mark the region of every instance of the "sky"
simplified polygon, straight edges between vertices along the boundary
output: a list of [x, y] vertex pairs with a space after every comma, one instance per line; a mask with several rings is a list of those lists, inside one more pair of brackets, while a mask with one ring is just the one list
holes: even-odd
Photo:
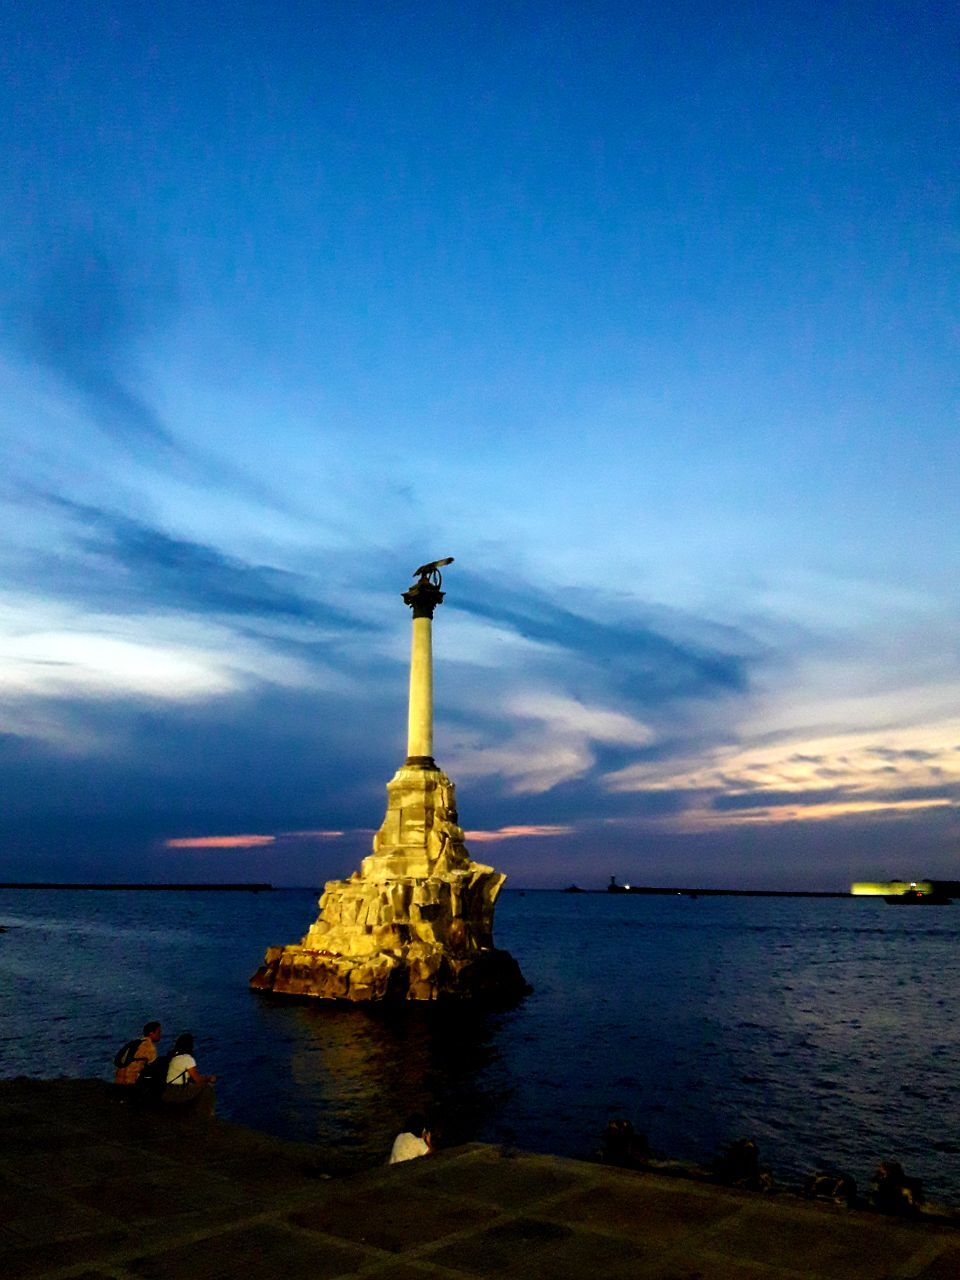
[[931, 3], [711, 4], [338, 2], [14, 0], [0, 17], [0, 880], [324, 882], [356, 868], [384, 814], [386, 782], [405, 757], [410, 618], [400, 598], [419, 563], [452, 554], [434, 627], [436, 759], [454, 781], [471, 852], [525, 888], [608, 883], [838, 890], [861, 878], [960, 878], [960, 474], [958, 470], [958, 25], [952, 6]]

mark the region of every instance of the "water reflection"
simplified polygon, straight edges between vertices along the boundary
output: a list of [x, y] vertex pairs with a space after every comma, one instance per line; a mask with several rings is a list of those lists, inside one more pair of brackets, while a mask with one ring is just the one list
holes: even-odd
[[313, 1115], [300, 1115], [305, 1136], [338, 1155], [337, 1164], [362, 1168], [385, 1158], [393, 1138], [411, 1113], [429, 1112], [438, 1139], [444, 1146], [471, 1140], [487, 1130], [513, 1091], [497, 1045], [498, 1025], [503, 1015], [461, 1008], [405, 1007], [397, 1010], [284, 1003], [269, 1010], [269, 1021], [282, 1020], [289, 1043], [288, 1103], [301, 1111], [306, 1097], [312, 1101]]

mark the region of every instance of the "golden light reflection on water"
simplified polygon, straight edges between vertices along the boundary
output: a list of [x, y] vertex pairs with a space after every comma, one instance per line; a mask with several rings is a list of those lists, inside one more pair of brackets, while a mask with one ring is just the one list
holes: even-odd
[[393, 1138], [410, 1115], [427, 1112], [444, 1145], [466, 1140], [478, 1131], [498, 1092], [479, 1089], [470, 1084], [485, 1067], [495, 1067], [499, 1055], [493, 1044], [497, 1014], [448, 1007], [374, 1009], [305, 1003], [288, 1006], [295, 1024], [295, 1040], [291, 1057], [292, 1083], [306, 1096], [320, 1099], [329, 1109], [320, 1120], [324, 1134], [329, 1133], [330, 1115], [335, 1109], [339, 1134], [333, 1156], [338, 1167], [348, 1168], [385, 1159]]

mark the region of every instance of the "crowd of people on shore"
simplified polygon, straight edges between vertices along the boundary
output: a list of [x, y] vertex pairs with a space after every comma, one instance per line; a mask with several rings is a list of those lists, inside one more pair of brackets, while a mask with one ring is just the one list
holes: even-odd
[[831, 1165], [820, 1166], [807, 1176], [802, 1185], [779, 1186], [768, 1168], [761, 1164], [759, 1147], [752, 1138], [737, 1139], [720, 1151], [709, 1166], [664, 1159], [651, 1150], [645, 1134], [636, 1131], [628, 1118], [613, 1118], [608, 1124], [595, 1157], [602, 1162], [628, 1169], [641, 1170], [649, 1169], [666, 1170], [690, 1178], [707, 1180], [738, 1189], [762, 1192], [790, 1190], [812, 1199], [850, 1208], [870, 1209], [890, 1215], [911, 1217], [927, 1211], [937, 1215], [939, 1208], [925, 1209], [922, 1179], [908, 1176], [898, 1161], [888, 1159], [880, 1161], [873, 1174], [867, 1195], [859, 1194], [854, 1176]]
[[[192, 1032], [179, 1033], [170, 1052], [160, 1053], [158, 1049], [163, 1027], [157, 1019], [145, 1022], [141, 1035], [127, 1042], [114, 1057], [114, 1087], [119, 1095], [164, 1104], [185, 1104], [208, 1096], [212, 1110], [212, 1088], [217, 1075], [200, 1073], [195, 1056], [195, 1038]], [[889, 1214], [912, 1215], [920, 1211], [923, 1201], [921, 1181], [907, 1176], [897, 1161], [882, 1161], [874, 1175], [868, 1200], [858, 1197], [855, 1179], [834, 1169], [819, 1169], [808, 1178], [802, 1192], [807, 1198], [828, 1200], [851, 1207], [870, 1207]], [[758, 1146], [752, 1139], [740, 1139], [718, 1156], [709, 1170], [687, 1165], [687, 1176], [704, 1176], [725, 1185], [759, 1191], [776, 1189], [770, 1171], [761, 1166]], [[624, 1168], [643, 1169], [674, 1163], [655, 1159], [644, 1134], [636, 1132], [628, 1119], [615, 1117], [608, 1123], [595, 1159]], [[430, 1155], [435, 1148], [432, 1126], [422, 1115], [412, 1115], [392, 1143], [387, 1163], [391, 1165]]]
[[[177, 1036], [171, 1051], [161, 1054], [157, 1047], [162, 1037], [162, 1023], [153, 1019], [144, 1024], [141, 1035], [127, 1042], [114, 1057], [116, 1091], [141, 1101], [168, 1104], [192, 1103], [206, 1096], [212, 1108], [212, 1086], [218, 1077], [200, 1072], [195, 1057], [195, 1036], [187, 1031]], [[809, 1198], [829, 1200], [852, 1207], [870, 1207], [886, 1213], [905, 1215], [917, 1214], [924, 1200], [920, 1180], [908, 1177], [896, 1161], [882, 1161], [874, 1175], [868, 1200], [858, 1197], [855, 1179], [834, 1169], [819, 1169], [808, 1178], [802, 1193]], [[761, 1164], [756, 1142], [741, 1138], [716, 1158], [710, 1170], [686, 1166], [688, 1176], [704, 1176], [728, 1186], [760, 1191], [775, 1190], [774, 1178]], [[655, 1159], [644, 1134], [636, 1132], [628, 1119], [616, 1117], [609, 1122], [595, 1159], [624, 1168], [643, 1169], [673, 1163]], [[435, 1148], [432, 1126], [422, 1115], [412, 1115], [394, 1139], [388, 1158], [390, 1166], [431, 1154]]]

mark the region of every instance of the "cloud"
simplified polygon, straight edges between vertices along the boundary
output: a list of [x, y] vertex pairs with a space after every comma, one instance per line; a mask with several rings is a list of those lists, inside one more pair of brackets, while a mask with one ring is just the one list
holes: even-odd
[[188, 849], [208, 850], [213, 849], [239, 849], [260, 847], [276, 843], [276, 835], [245, 834], [230, 836], [212, 836], [189, 838], [175, 838], [164, 841], [164, 847], [177, 850]]
[[525, 824], [527, 825], [504, 826], [494, 830], [470, 830], [465, 832], [466, 841], [475, 843], [496, 842], [518, 839], [546, 837], [560, 837], [572, 834], [576, 828], [570, 825], [554, 824]]
[[586, 775], [597, 762], [596, 744], [638, 747], [648, 745], [653, 736], [649, 727], [618, 711], [584, 704], [576, 699], [544, 691], [529, 690], [512, 695], [503, 706], [501, 716], [505, 729], [488, 733], [486, 742], [462, 733], [450, 756], [456, 775], [471, 779], [500, 776], [506, 780], [510, 794], [537, 794]]
[[342, 838], [346, 833], [342, 830], [307, 830], [288, 831], [280, 833], [279, 838], [286, 839], [325, 840]]
[[924, 749], [914, 748], [897, 750], [884, 746], [867, 748], [867, 753], [893, 764], [900, 762], [927, 762], [938, 758], [937, 752]]
[[808, 790], [762, 790], [724, 793], [713, 797], [710, 804], [716, 811], [727, 812], [756, 813], [762, 811], [765, 815], [788, 810], [817, 810], [819, 815], [894, 806], [903, 808], [953, 804], [953, 796], [960, 795], [960, 777], [949, 787], [922, 787], [887, 790], [852, 787], [815, 788]]
[[[757, 648], [744, 635], [689, 615], [673, 619], [677, 630], [703, 634], [703, 643], [674, 640], [646, 622], [617, 618], [637, 604], [570, 591], [567, 595], [597, 609], [601, 622], [553, 602], [547, 594], [512, 580], [506, 585], [462, 573], [453, 606], [473, 621], [458, 637], [470, 654], [462, 656], [458, 682], [461, 697], [449, 760], [459, 778], [500, 778], [509, 795], [534, 797], [577, 781], [581, 786], [581, 804], [589, 804], [599, 770], [606, 774], [670, 747], [687, 721], [689, 737], [707, 744], [718, 735], [729, 736], [729, 724], [749, 695], [748, 666]], [[477, 649], [474, 633], [485, 628], [490, 638], [472, 669], [470, 664]], [[498, 647], [502, 665], [495, 662]]]
[[[647, 707], [676, 698], [746, 692], [747, 668], [745, 656], [706, 645], [700, 647], [676, 641], [642, 621], [605, 621], [602, 616], [616, 611], [616, 602], [604, 599], [601, 593], [566, 593], [583, 602], [584, 612], [554, 603], [547, 595], [532, 588], [487, 581], [466, 573], [451, 606], [510, 630], [548, 649], [574, 655], [603, 669], [614, 684]], [[589, 616], [588, 607], [601, 617]]]
[[[820, 821], [871, 812], [906, 813], [916, 810], [954, 806], [960, 799], [960, 752], [955, 745], [960, 734], [960, 720], [948, 719], [938, 725], [834, 734], [813, 739], [721, 746], [696, 759], [648, 760], [608, 773], [603, 782], [610, 791], [647, 797], [663, 792], [681, 801], [677, 829], [708, 830], [729, 823]], [[921, 748], [913, 745], [920, 734], [928, 745]]]
[[278, 846], [277, 853], [281, 853], [284, 845], [315, 841], [325, 841], [342, 838], [346, 833], [342, 830], [305, 830], [285, 831], [272, 834], [242, 834], [168, 838], [162, 841], [162, 846], [169, 850], [230, 850], [263, 848], [269, 846]]
[[75, 627], [62, 630], [28, 630], [0, 635], [0, 689], [8, 695], [52, 697], [81, 691], [94, 696], [138, 694], [153, 698], [177, 700], [220, 695], [236, 687], [238, 681], [225, 664], [212, 662], [210, 656], [181, 645], [134, 641]]
[[142, 381], [135, 368], [138, 345], [171, 313], [176, 292], [171, 272], [159, 263], [133, 253], [125, 255], [115, 240], [109, 252], [96, 237], [58, 229], [45, 243], [36, 243], [27, 254], [28, 271], [11, 301], [8, 318], [23, 353], [53, 374], [84, 403], [99, 426], [119, 442], [136, 447], [145, 445], [171, 452], [176, 450], [174, 439], [149, 402], [135, 387]]
[[875, 818], [898, 816], [907, 817], [923, 810], [954, 808], [954, 802], [946, 798], [935, 798], [899, 801], [888, 797], [877, 796], [872, 798], [840, 797], [835, 800], [818, 802], [812, 797], [795, 797], [791, 803], [784, 800], [742, 808], [737, 815], [738, 822], [770, 825], [786, 823], [835, 821], [868, 815]]
[[623, 712], [594, 706], [588, 706], [576, 699], [549, 692], [530, 691], [516, 695], [509, 706], [509, 711], [518, 718], [542, 722], [550, 734], [581, 736], [595, 742], [635, 746], [647, 746], [652, 740], [654, 735], [648, 726], [638, 722]]
[[[22, 822], [19, 835], [54, 818], [71, 845], [91, 818], [115, 821], [118, 830], [149, 828], [152, 841], [252, 833], [272, 835], [278, 843], [334, 847], [353, 838], [359, 828], [378, 825], [384, 810], [384, 785], [403, 756], [401, 729], [393, 733], [381, 710], [323, 690], [258, 683], [220, 697], [191, 702], [145, 700], [137, 696], [34, 698], [25, 705], [34, 718], [29, 728], [41, 730], [41, 710], [46, 709], [60, 724], [65, 741], [8, 731], [0, 737], [0, 756], [5, 798], [0, 824]], [[70, 751], [67, 746], [78, 738], [89, 750]]]
[[300, 575], [267, 565], [252, 564], [205, 544], [174, 536], [154, 526], [121, 513], [47, 494], [39, 499], [45, 505], [64, 513], [84, 530], [74, 543], [89, 561], [86, 572], [77, 572], [79, 566], [65, 563], [62, 553], [48, 564], [34, 562], [28, 573], [32, 585], [95, 603], [108, 599], [155, 611], [180, 607], [197, 613], [285, 619], [355, 631], [371, 630], [369, 622], [311, 596], [307, 581]]
[[277, 646], [269, 635], [237, 629], [231, 618], [175, 612], [109, 613], [0, 593], [0, 688], [6, 697], [1, 726], [72, 750], [104, 750], [100, 735], [91, 737], [76, 713], [80, 699], [100, 708], [99, 728], [107, 732], [111, 700], [116, 703], [118, 725], [125, 722], [127, 699], [137, 699], [142, 706], [162, 703], [198, 706], [212, 700], [237, 699], [264, 685], [294, 689], [301, 693], [348, 686], [350, 682], [323, 659], [332, 646], [318, 643], [292, 651]]
[[513, 733], [508, 742], [470, 747], [462, 744], [451, 752], [450, 768], [455, 777], [473, 781], [485, 778], [501, 777], [505, 782], [508, 793], [514, 795], [537, 794], [549, 791], [560, 784], [584, 776], [594, 764], [595, 758], [586, 739], [551, 741], [535, 731]]
[[56, 225], [19, 246], [20, 273], [7, 290], [1, 316], [9, 348], [47, 376], [61, 399], [65, 391], [80, 412], [58, 417], [58, 435], [47, 463], [55, 468], [61, 456], [63, 432], [78, 427], [86, 448], [89, 423], [130, 455], [182, 480], [210, 485], [289, 514], [292, 508], [289, 495], [274, 492], [256, 476], [222, 457], [207, 451], [194, 435], [174, 431], [151, 399], [148, 360], [163, 365], [150, 348], [178, 311], [179, 293], [174, 267], [159, 256], [129, 242], [113, 228], [109, 235]]
[[[106, 508], [46, 496], [43, 504], [69, 523], [72, 541], [60, 558], [62, 599], [74, 593], [82, 608], [60, 605], [32, 621], [25, 612], [2, 666], [18, 674], [21, 717], [3, 727], [43, 738], [49, 754], [30, 757], [18, 739], [0, 753], [6, 790], [46, 797], [33, 805], [33, 828], [59, 823], [71, 842], [104, 838], [85, 796], [99, 795], [121, 830], [144, 830], [174, 870], [207, 851], [226, 872], [232, 857], [306, 868], [309, 880], [347, 873], [382, 813], [384, 783], [402, 758], [408, 636], [403, 611], [357, 646], [336, 641], [369, 624], [315, 598], [310, 575], [249, 561]], [[458, 785], [473, 842], [500, 844], [505, 868], [533, 861], [524, 850], [555, 840], [564, 878], [580, 875], [571, 859], [595, 860], [594, 831], [607, 821], [619, 840], [708, 836], [857, 820], [894, 821], [916, 814], [949, 814], [960, 794], [960, 721], [848, 731], [783, 727], [787, 661], [758, 655], [746, 636], [729, 631], [714, 645], [710, 621], [687, 616], [676, 627], [704, 641], [674, 640], [642, 625], [639, 653], [614, 651], [622, 638], [639, 630], [609, 609], [602, 635], [569, 624], [574, 614], [535, 593], [537, 608], [557, 625], [514, 628], [514, 620], [464, 612], [461, 629], [451, 628], [452, 654], [438, 648], [438, 756]], [[11, 817], [17, 848], [33, 847], [29, 822]], [[85, 743], [87, 770], [70, 768], [65, 756]], [[83, 609], [111, 600], [117, 613]], [[36, 585], [49, 586], [41, 557]], [[173, 658], [196, 669], [164, 667]], [[816, 721], [830, 723], [823, 701]], [[368, 596], [356, 606], [372, 615]]]

